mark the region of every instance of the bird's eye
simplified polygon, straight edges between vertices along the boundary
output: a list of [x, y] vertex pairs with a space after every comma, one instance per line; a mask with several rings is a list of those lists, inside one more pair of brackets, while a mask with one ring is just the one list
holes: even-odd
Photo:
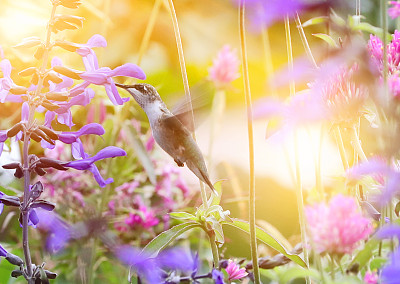
[[146, 86], [143, 86], [144, 91], [147, 92], [147, 90]]

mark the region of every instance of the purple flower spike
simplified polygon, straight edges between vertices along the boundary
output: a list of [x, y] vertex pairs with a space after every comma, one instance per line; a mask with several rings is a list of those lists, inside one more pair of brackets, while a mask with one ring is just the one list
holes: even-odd
[[89, 169], [92, 164], [97, 161], [108, 158], [113, 158], [119, 156], [127, 156], [126, 152], [122, 149], [114, 146], [109, 146], [101, 150], [95, 155], [89, 158], [85, 158], [80, 160], [69, 162], [63, 165], [63, 166], [76, 169], [79, 170], [85, 170]]
[[215, 284], [225, 284], [224, 279], [224, 275], [221, 271], [214, 269], [212, 271], [212, 279], [214, 280]]
[[60, 134], [59, 135], [59, 140], [67, 144], [71, 144], [77, 141], [77, 137], [78, 138], [83, 135], [87, 135], [91, 134], [98, 135], [103, 135], [105, 132], [104, 128], [99, 124], [95, 123], [91, 123], [82, 127], [79, 131], [73, 132], [64, 132]]
[[380, 239], [385, 239], [393, 237], [397, 237], [400, 241], [400, 226], [398, 225], [385, 225], [387, 226], [383, 226], [376, 234], [376, 237]]
[[6, 257], [8, 252], [0, 245], [0, 257]]

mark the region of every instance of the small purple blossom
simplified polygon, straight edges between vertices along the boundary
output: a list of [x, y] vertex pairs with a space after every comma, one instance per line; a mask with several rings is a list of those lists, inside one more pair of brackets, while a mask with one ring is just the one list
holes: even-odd
[[0, 257], [6, 257], [8, 252], [0, 245]]
[[0, 130], [0, 157], [1, 155], [3, 150], [4, 144], [4, 142], [8, 139], [7, 132], [8, 131]]
[[[4, 208], [4, 204], [0, 201], [0, 215], [2, 213]], [[0, 198], [4, 196], [5, 194], [2, 192], [0, 192]]]
[[213, 269], [212, 272], [212, 279], [213, 279], [215, 284], [225, 284], [224, 279], [224, 274], [220, 271], [216, 269]]
[[400, 265], [400, 251], [398, 248], [397, 250], [393, 252], [390, 256], [390, 260], [388, 264], [387, 264], [382, 268], [380, 278], [381, 276], [382, 283], [389, 284], [395, 284], [399, 283]]
[[67, 144], [71, 144], [77, 141], [77, 140], [80, 136], [92, 134], [102, 136], [105, 132], [104, 128], [99, 124], [95, 123], [91, 123], [82, 127], [79, 131], [73, 132], [63, 132], [58, 135], [60, 141]]
[[85, 157], [82, 159], [69, 162], [63, 165], [66, 167], [73, 168], [79, 170], [86, 170], [90, 168], [94, 162], [104, 159], [108, 158], [112, 158], [120, 156], [127, 156], [126, 152], [122, 149], [114, 146], [109, 146], [99, 151], [98, 153], [91, 157]]

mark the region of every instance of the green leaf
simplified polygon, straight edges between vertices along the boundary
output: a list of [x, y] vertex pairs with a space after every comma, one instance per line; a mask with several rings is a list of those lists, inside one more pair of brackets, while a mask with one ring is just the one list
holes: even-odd
[[217, 196], [214, 194], [213, 193], [208, 201], [208, 205], [209, 207], [213, 205], [219, 205], [221, 200], [222, 192], [222, 183], [227, 180], [223, 179], [218, 181], [214, 184], [214, 187], [216, 190], [218, 194], [218, 196]]
[[368, 240], [363, 249], [357, 253], [353, 260], [348, 267], [350, 268], [353, 264], [358, 263], [359, 265], [359, 269], [362, 269], [368, 262], [373, 255], [373, 250], [378, 246], [380, 241], [375, 238], [370, 238], [372, 239]]
[[185, 212], [172, 212], [168, 214], [170, 215], [170, 216], [175, 219], [184, 220], [194, 220], [194, 222], [197, 218], [193, 215], [189, 213]]
[[200, 224], [192, 222], [189, 222], [181, 224], [172, 227], [168, 230], [160, 234], [147, 244], [142, 251], [142, 253], [147, 254], [151, 256], [154, 256], [158, 254], [160, 250], [164, 249], [164, 248], [180, 235], [189, 230], [193, 228], [200, 227], [201, 227]]
[[311, 277], [315, 279], [316, 280], [320, 280], [320, 275], [318, 271], [313, 269], [306, 269], [298, 267], [294, 267], [284, 270], [284, 273], [281, 274], [280, 281], [279, 283], [289, 283], [293, 280], [299, 278]]
[[330, 47], [337, 48], [338, 46], [332, 37], [326, 34], [318, 33], [316, 34], [312, 34], [312, 35], [321, 39], [325, 41]]
[[156, 176], [152, 161], [151, 160], [142, 142], [139, 138], [138, 134], [134, 126], [131, 124], [126, 123], [123, 128], [131, 147], [135, 150], [135, 152], [140, 162], [148, 175], [149, 179], [152, 184], [156, 184]]
[[[274, 237], [269, 233], [257, 226], [256, 229], [256, 237], [261, 241], [277, 251], [283, 254], [294, 262], [300, 265], [301, 266], [306, 268], [307, 266], [303, 259], [299, 256], [295, 254], [288, 252], [286, 248], [275, 239], [277, 238]], [[224, 225], [229, 225], [237, 228], [245, 232], [249, 233], [250, 231], [250, 227], [248, 222], [241, 220], [237, 219], [233, 219], [233, 223], [224, 223]]]
[[318, 24], [325, 23], [328, 21], [328, 17], [326, 16], [321, 16], [319, 17], [315, 17], [308, 20], [302, 24], [302, 27], [306, 27]]
[[384, 266], [387, 261], [387, 258], [379, 257], [377, 257], [372, 260], [371, 261], [369, 266], [371, 271], [375, 270], [379, 270]]

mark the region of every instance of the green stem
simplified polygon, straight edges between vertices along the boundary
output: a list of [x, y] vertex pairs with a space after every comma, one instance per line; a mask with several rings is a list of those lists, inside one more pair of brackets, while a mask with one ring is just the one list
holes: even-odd
[[330, 258], [330, 262], [331, 266], [330, 264], [331, 272], [331, 277], [334, 282], [335, 278], [335, 266], [334, 259], [331, 255]]
[[255, 283], [260, 284], [260, 275], [258, 263], [257, 244], [256, 238], [255, 213], [255, 184], [254, 161], [254, 149], [252, 115], [251, 95], [249, 77], [246, 45], [245, 28], [245, 4], [244, 0], [241, 0], [239, 8], [239, 28], [241, 48], [242, 66], [243, 71], [244, 90], [247, 113], [247, 122], [249, 145], [249, 162], [250, 172], [249, 195], [250, 198], [249, 205], [250, 237], [251, 253]]
[[277, 89], [275, 84], [271, 79], [274, 72], [272, 60], [271, 44], [270, 43], [268, 29], [264, 28], [263, 28], [261, 33], [262, 37], [263, 47], [265, 58], [265, 69], [266, 77], [269, 83], [268, 83], [270, 91], [272, 96], [277, 97], [278, 95]]
[[155, 2], [149, 18], [149, 20], [146, 27], [143, 38], [141, 42], [139, 50], [139, 54], [137, 64], [140, 66], [143, 56], [148, 46], [149, 41], [157, 18], [158, 12], [159, 14], [160, 7], [162, 3], [162, 0], [155, 0]]
[[349, 165], [347, 157], [346, 152], [343, 141], [341, 133], [339, 126], [336, 126], [334, 132], [335, 130], [335, 138], [339, 151], [340, 155], [344, 170], [347, 170], [349, 167]]
[[360, 140], [358, 136], [357, 128], [355, 124], [352, 128], [351, 133], [351, 137], [352, 145], [357, 154], [363, 162], [368, 161], [368, 160], [362, 148]]
[[[308, 254], [306, 229], [304, 213], [304, 204], [302, 192], [302, 185], [300, 167], [298, 145], [298, 141], [297, 132], [295, 132], [294, 137], [295, 166], [296, 188], [297, 203], [299, 214], [299, 223], [300, 227], [302, 244], [304, 255], [304, 260], [308, 267], [309, 263]], [[290, 30], [290, 24], [288, 16], [286, 16], [285, 19], [286, 43], [287, 47], [288, 61], [289, 68], [292, 72], [293, 68], [293, 59], [291, 39]], [[294, 97], [295, 91], [295, 84], [293, 80], [291, 80], [290, 85], [290, 95]], [[310, 279], [311, 278], [307, 277], [305, 282], [310, 283]]]
[[387, 49], [388, 37], [387, 39], [388, 27], [387, 15], [388, 1], [386, 0], [381, 0], [381, 12], [383, 36], [382, 35], [383, 53], [383, 76], [384, 96], [385, 102], [384, 106], [387, 107], [389, 104], [388, 80], [388, 66]]
[[309, 59], [313, 64], [315, 68], [318, 68], [317, 64], [315, 60], [310, 47], [308, 43], [308, 41], [301, 23], [298, 13], [296, 11], [295, 22], [298, 29], [303, 46]]
[[[215, 269], [219, 269], [219, 258], [218, 247], [215, 245], [216, 246], [211, 245], [212, 252], [213, 258], [213, 264]], [[207, 234], [209, 238], [210, 244], [211, 244], [216, 244], [216, 240], [215, 233], [214, 231], [208, 231]]]
[[[168, 5], [166, 4], [169, 9], [170, 14], [171, 14], [174, 31], [178, 52], [180, 66], [187, 103], [190, 115], [190, 121], [191, 125], [195, 125], [194, 121], [194, 117], [191, 98], [189, 85], [187, 73], [185, 63], [183, 48], [181, 39], [180, 34], [178, 22], [176, 14], [174, 7], [173, 0], [164, 0], [168, 1]], [[202, 202], [204, 207], [206, 208], [208, 207], [207, 200], [207, 196], [204, 184], [200, 181], [200, 187]], [[196, 141], [195, 133], [193, 130], [192, 135], [194, 140]]]

